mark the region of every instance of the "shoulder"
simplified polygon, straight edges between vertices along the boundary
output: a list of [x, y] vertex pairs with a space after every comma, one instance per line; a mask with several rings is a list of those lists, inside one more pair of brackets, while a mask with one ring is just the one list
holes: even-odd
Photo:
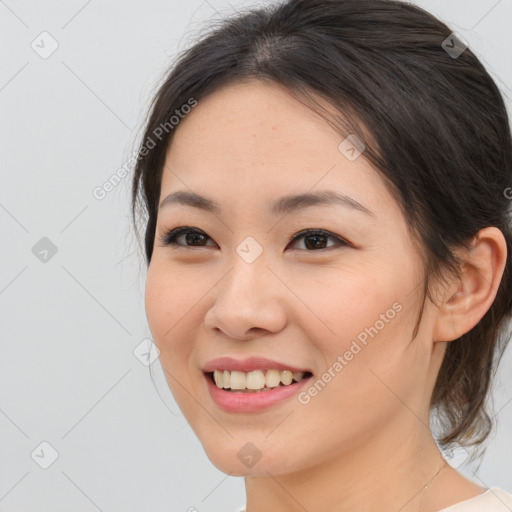
[[496, 487], [492, 487], [476, 497], [443, 509], [438, 512], [481, 512], [484, 506], [486, 512], [510, 512], [512, 509], [512, 495], [501, 489]]

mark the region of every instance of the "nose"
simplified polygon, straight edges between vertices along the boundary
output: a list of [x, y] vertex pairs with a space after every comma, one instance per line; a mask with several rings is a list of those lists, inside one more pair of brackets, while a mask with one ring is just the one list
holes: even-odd
[[280, 294], [285, 292], [285, 288], [268, 268], [265, 258], [261, 255], [256, 261], [249, 263], [235, 254], [232, 267], [214, 289], [217, 293], [212, 306], [208, 311], [205, 317], [205, 326], [208, 330], [235, 340], [246, 341], [259, 337], [280, 332], [286, 325], [287, 319], [282, 298]]

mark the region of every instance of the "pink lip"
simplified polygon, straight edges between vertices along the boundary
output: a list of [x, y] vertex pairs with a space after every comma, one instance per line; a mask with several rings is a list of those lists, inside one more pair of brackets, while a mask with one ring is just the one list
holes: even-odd
[[[219, 407], [228, 412], [236, 412], [240, 413], [249, 412], [257, 412], [283, 402], [294, 395], [309, 381], [311, 377], [303, 379], [299, 382], [288, 385], [289, 386], [278, 387], [268, 391], [252, 392], [243, 392], [229, 391], [217, 387], [208, 374], [204, 374], [209, 392], [213, 400]], [[261, 364], [258, 368], [262, 368]]]
[[309, 369], [297, 368], [293, 366], [264, 358], [260, 357], [251, 357], [243, 360], [239, 360], [229, 357], [223, 357], [208, 361], [202, 369], [203, 372], [212, 372], [216, 370], [240, 371], [247, 372], [255, 370], [272, 369], [276, 369], [281, 371], [288, 370], [295, 372], [305, 372], [310, 371]]

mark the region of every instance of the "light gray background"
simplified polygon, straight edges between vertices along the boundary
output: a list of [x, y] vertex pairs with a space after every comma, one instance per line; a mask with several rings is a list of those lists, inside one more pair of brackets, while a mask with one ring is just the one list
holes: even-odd
[[[1, 167], [0, 210], [2, 258], [0, 285], [1, 352], [0, 361], [0, 510], [5, 512], [38, 511], [186, 511], [193, 506], [199, 511], [229, 512], [244, 503], [243, 479], [225, 476], [212, 465], [170, 396], [161, 375], [154, 386], [148, 368], [132, 352], [149, 334], [143, 307], [144, 269], [129, 220], [129, 176], [101, 201], [91, 194], [132, 157], [150, 99], [172, 59], [206, 23], [251, 3], [220, 0], [168, 1], [56, 1], [0, 0], [0, 41]], [[511, 99], [512, 0], [424, 0], [417, 3], [443, 19], [469, 42], [499, 83], [504, 93]], [[505, 355], [494, 396], [500, 426], [474, 479], [486, 486], [499, 486], [512, 492], [512, 348]], [[57, 253], [43, 262], [31, 250], [45, 236], [57, 247]], [[32, 41], [40, 53], [50, 52], [52, 41], [41, 33], [46, 30], [60, 46], [46, 59], [31, 48]], [[47, 470], [39, 465], [51, 462], [52, 449], [40, 443], [48, 442], [59, 456]], [[463, 469], [470, 476], [475, 467]]]

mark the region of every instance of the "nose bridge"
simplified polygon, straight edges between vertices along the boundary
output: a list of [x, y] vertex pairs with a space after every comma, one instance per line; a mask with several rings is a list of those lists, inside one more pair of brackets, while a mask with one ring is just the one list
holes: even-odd
[[269, 273], [266, 267], [268, 263], [267, 258], [267, 252], [264, 252], [262, 245], [252, 236], [248, 236], [236, 246], [235, 253], [231, 259], [231, 270], [226, 277], [225, 287], [224, 291], [237, 297], [247, 299], [251, 298], [255, 299], [265, 287], [259, 287], [263, 280], [269, 278]]
[[210, 329], [219, 329], [232, 339], [243, 339], [248, 336], [249, 332], [265, 330], [274, 332], [282, 327], [285, 323], [285, 315], [281, 309], [278, 301], [271, 300], [272, 290], [271, 283], [265, 282], [273, 277], [267, 268], [268, 261], [261, 245], [251, 237], [247, 237], [235, 248], [235, 252], [229, 260], [230, 269], [218, 285], [217, 293], [211, 308], [206, 315], [206, 326]]

